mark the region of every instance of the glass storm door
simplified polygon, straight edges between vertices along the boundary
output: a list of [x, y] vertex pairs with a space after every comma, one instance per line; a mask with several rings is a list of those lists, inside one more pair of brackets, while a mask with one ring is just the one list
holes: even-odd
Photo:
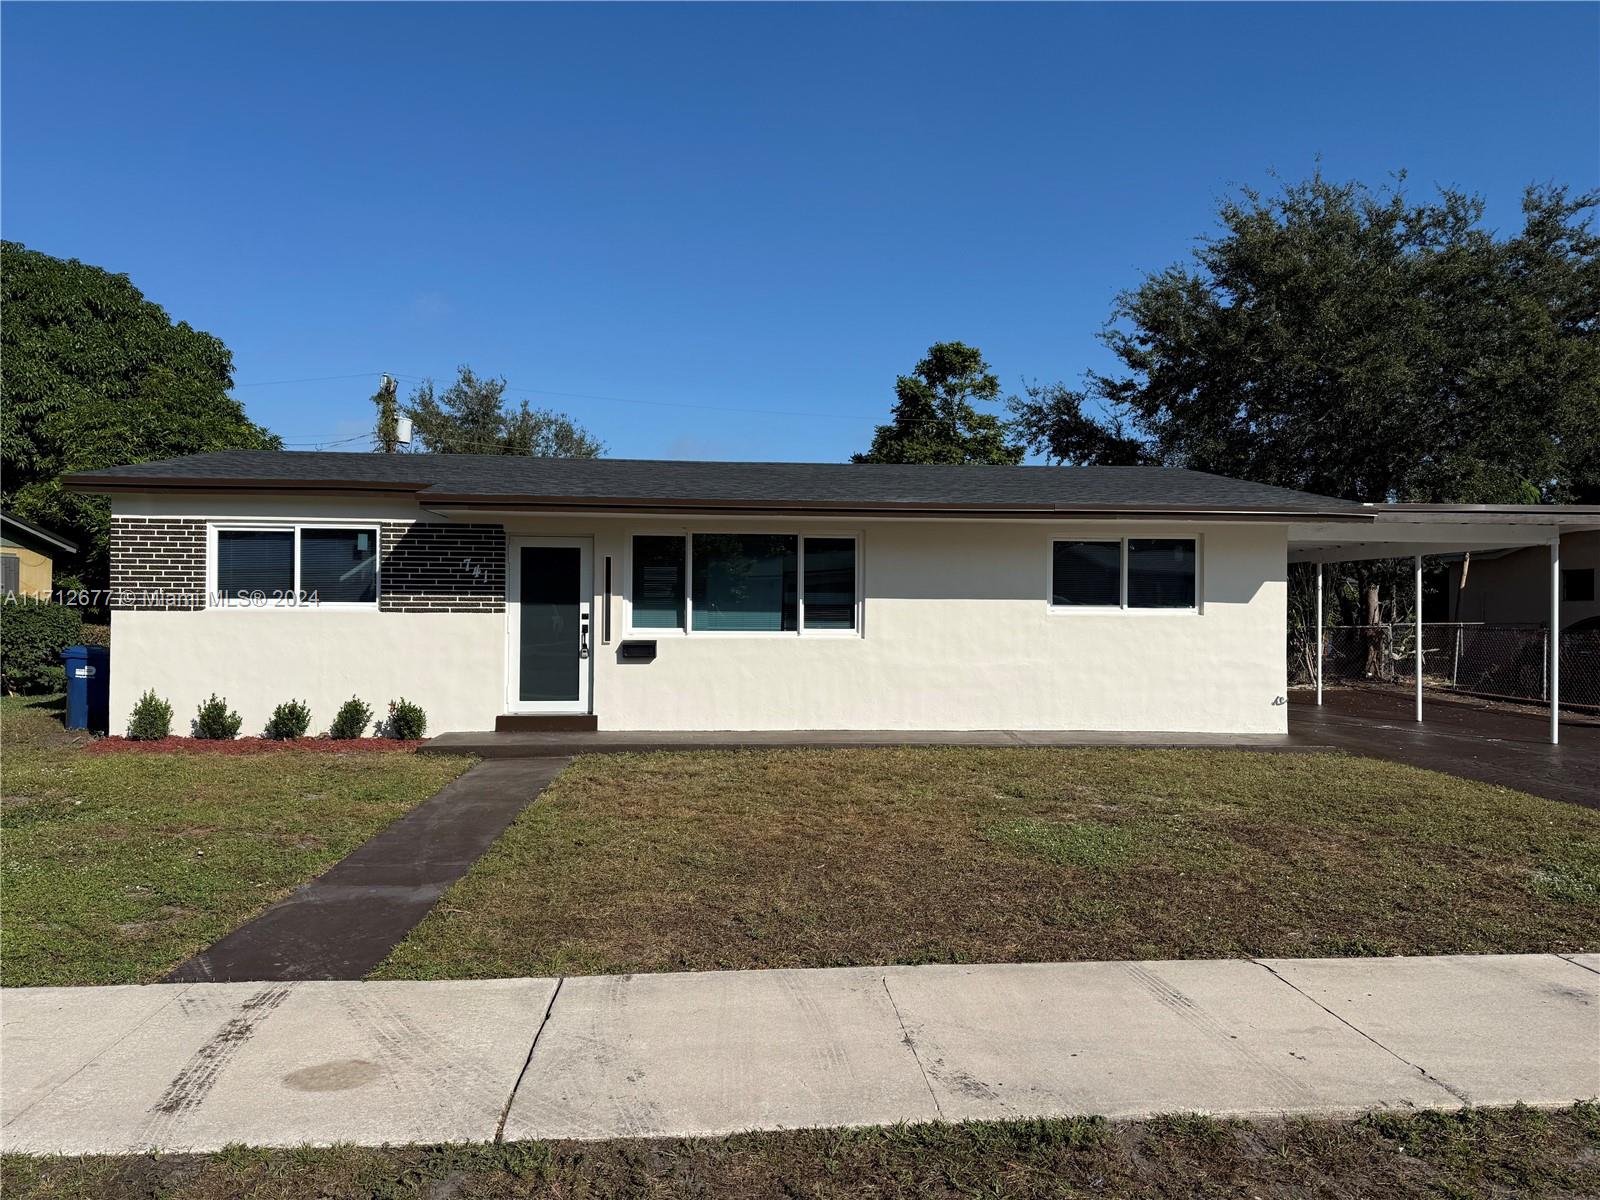
[[510, 649], [508, 706], [511, 712], [584, 713], [590, 712], [591, 611], [592, 597], [590, 540], [549, 538], [514, 542], [511, 548], [510, 592], [513, 602], [508, 616]]

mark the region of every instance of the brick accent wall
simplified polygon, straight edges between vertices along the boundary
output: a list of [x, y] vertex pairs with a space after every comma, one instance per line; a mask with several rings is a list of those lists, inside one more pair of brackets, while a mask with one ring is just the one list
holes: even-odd
[[113, 516], [110, 531], [110, 570], [111, 608], [116, 609], [200, 609], [206, 606], [206, 524], [200, 519], [156, 518]]
[[381, 523], [380, 609], [384, 611], [429, 612], [497, 612], [505, 610], [506, 544], [504, 529], [500, 525], [386, 521]]

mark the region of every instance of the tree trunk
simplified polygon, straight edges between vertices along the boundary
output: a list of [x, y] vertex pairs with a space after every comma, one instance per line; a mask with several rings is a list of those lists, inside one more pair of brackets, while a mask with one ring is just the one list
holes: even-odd
[[1365, 678], [1380, 678], [1383, 670], [1383, 637], [1381, 625], [1381, 609], [1380, 586], [1376, 580], [1364, 575], [1362, 579], [1362, 591], [1366, 646], [1366, 657], [1364, 672]]

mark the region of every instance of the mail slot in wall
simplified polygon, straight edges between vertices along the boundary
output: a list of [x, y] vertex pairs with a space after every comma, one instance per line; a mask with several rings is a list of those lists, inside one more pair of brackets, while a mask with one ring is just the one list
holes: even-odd
[[630, 640], [619, 643], [619, 657], [622, 662], [648, 662], [653, 660], [657, 653], [657, 642], [653, 640], [643, 641]]

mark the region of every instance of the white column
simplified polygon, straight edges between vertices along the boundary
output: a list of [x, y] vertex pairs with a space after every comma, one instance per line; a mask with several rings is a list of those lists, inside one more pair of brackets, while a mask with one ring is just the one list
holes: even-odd
[[1423, 633], [1422, 611], [1423, 591], [1423, 560], [1420, 554], [1414, 558], [1415, 648], [1415, 720], [1420, 723], [1423, 719], [1423, 671], [1424, 661], [1422, 637]]
[[1315, 634], [1317, 647], [1315, 669], [1316, 703], [1319, 707], [1323, 702], [1324, 657], [1323, 630], [1323, 563], [1317, 562], [1316, 569]]
[[1559, 532], [1550, 544], [1550, 564], [1549, 665], [1550, 721], [1550, 741], [1552, 745], [1559, 744], [1559, 707], [1560, 685], [1559, 678], [1560, 659], [1560, 540]]

